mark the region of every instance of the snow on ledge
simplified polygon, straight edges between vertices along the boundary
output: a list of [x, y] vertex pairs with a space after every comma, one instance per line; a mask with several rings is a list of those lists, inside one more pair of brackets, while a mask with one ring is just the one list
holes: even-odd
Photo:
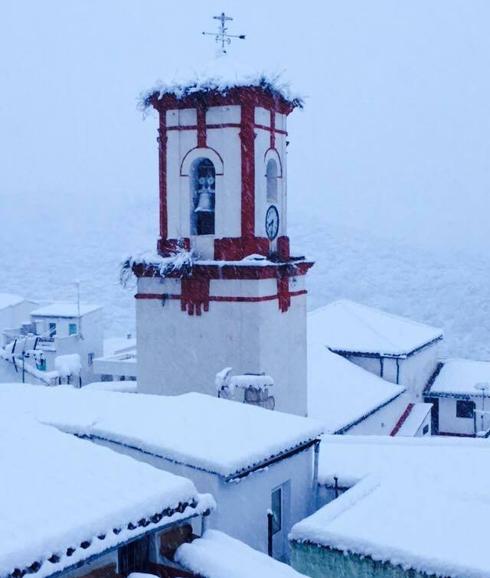
[[176, 561], [189, 570], [205, 578], [307, 578], [291, 567], [272, 558], [263, 553], [253, 549], [244, 543], [216, 530], [207, 530], [201, 538], [195, 540], [191, 543], [181, 545], [176, 552]]

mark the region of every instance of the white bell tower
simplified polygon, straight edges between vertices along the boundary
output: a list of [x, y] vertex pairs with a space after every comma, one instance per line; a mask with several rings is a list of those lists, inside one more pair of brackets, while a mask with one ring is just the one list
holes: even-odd
[[313, 262], [291, 256], [287, 233], [286, 118], [300, 102], [290, 98], [270, 81], [262, 77], [254, 81], [227, 83], [208, 81], [164, 89], [149, 95], [148, 101], [159, 113], [160, 236], [155, 261], [134, 262], [133, 270], [138, 280], [137, 304], [138, 390], [147, 393], [176, 394], [195, 391], [216, 395], [215, 376], [224, 367], [233, 367], [236, 372], [266, 373], [274, 379], [275, 409], [306, 416], [306, 299], [305, 276]]

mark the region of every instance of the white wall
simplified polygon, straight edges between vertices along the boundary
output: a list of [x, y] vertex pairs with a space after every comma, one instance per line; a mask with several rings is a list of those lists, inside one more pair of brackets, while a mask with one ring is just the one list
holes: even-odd
[[408, 394], [402, 394], [358, 424], [349, 429], [345, 434], [352, 435], [390, 435], [391, 432], [410, 401]]
[[301, 452], [236, 481], [226, 482], [220, 476], [181, 464], [176, 463], [114, 443], [102, 440], [96, 440], [100, 444], [166, 471], [186, 477], [193, 481], [198, 491], [202, 493], [212, 493], [217, 503], [217, 510], [211, 514], [208, 523], [210, 527], [219, 529], [261, 551], [267, 552], [267, 511], [271, 506], [271, 494], [274, 489], [284, 483], [290, 481], [291, 494], [290, 499], [290, 511], [284, 515], [285, 521], [283, 535], [283, 544], [274, 544], [276, 556], [287, 555], [287, 535], [293, 525], [311, 513], [311, 505], [313, 482], [313, 447]]
[[392, 358], [383, 358], [383, 370], [381, 376], [381, 366], [380, 359], [352, 355], [347, 357], [349, 360], [374, 374], [382, 377], [388, 381], [394, 383], [398, 383], [404, 386], [410, 394], [412, 401], [421, 401], [423, 398], [423, 391], [436, 368], [438, 363], [438, 341], [407, 358], [398, 359], [399, 371], [399, 378], [397, 382], [397, 360]]
[[424, 389], [437, 367], [438, 362], [439, 342], [436, 342], [404, 360], [400, 361], [400, 383], [405, 386], [412, 395], [412, 401], [422, 401]]
[[[287, 312], [280, 312], [277, 300], [254, 302], [210, 302], [209, 311], [191, 316], [181, 310], [180, 300], [167, 300], [164, 305], [158, 300], [136, 300], [138, 355], [138, 387], [140, 392], [173, 395], [194, 391], [216, 396], [215, 375], [224, 368], [232, 367], [235, 373], [264, 372], [274, 379], [275, 385], [271, 393], [275, 396], [277, 410], [302, 415], [307, 413], [306, 362], [306, 295], [291, 297], [291, 306]], [[277, 284], [275, 279], [259, 280], [217, 280], [211, 282], [211, 295], [248, 296], [277, 295]], [[142, 278], [137, 281], [139, 293], [167, 292], [180, 294], [180, 288], [176, 288], [175, 280], [161, 282], [157, 279]], [[292, 288], [296, 290], [303, 287], [304, 277], [300, 277]]]
[[61, 355], [77, 353], [80, 355], [82, 369], [81, 374], [82, 382], [86, 383], [94, 380], [93, 366], [89, 365], [89, 354], [94, 354], [94, 358], [103, 355], [103, 309], [98, 309], [82, 316], [81, 329], [83, 339], [80, 338], [79, 334], [70, 336], [69, 333], [69, 323], [76, 323], [80, 331], [80, 320], [76, 317], [71, 318], [59, 317], [42, 317], [32, 316], [32, 320], [36, 323], [38, 333], [48, 335], [49, 323], [56, 323], [56, 335], [54, 341], [54, 352], [46, 352], [47, 370], [49, 371], [54, 369], [54, 357]]
[[[444, 433], [464, 435], [474, 435], [474, 419], [471, 417], [467, 418], [457, 417], [456, 412], [457, 399], [452, 397], [440, 397], [439, 400], [439, 433]], [[482, 427], [481, 415], [477, 413], [477, 431], [490, 428], [490, 416], [486, 415], [484, 419], [483, 428]], [[482, 400], [481, 396], [474, 396], [469, 399], [475, 403], [476, 410], [482, 410]], [[490, 399], [485, 399], [485, 411], [490, 410]]]
[[0, 309], [0, 334], [7, 329], [16, 329], [20, 327], [22, 323], [30, 321], [30, 312], [39, 306], [38, 304], [24, 299], [23, 302]]

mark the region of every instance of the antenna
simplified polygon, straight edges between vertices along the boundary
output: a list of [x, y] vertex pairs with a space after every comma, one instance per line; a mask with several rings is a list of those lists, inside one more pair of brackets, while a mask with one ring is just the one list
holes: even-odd
[[214, 36], [216, 41], [220, 46], [219, 51], [223, 54], [227, 54], [227, 46], [231, 44], [231, 39], [234, 38], [241, 39], [245, 39], [247, 35], [238, 35], [228, 34], [228, 27], [226, 23], [234, 19], [223, 12], [218, 16], [213, 16], [213, 19], [220, 21], [219, 25], [219, 29], [217, 33], [211, 32], [202, 32], [203, 35], [207, 35]]

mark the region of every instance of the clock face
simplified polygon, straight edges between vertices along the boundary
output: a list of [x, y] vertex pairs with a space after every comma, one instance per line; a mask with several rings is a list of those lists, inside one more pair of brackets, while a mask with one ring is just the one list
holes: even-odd
[[277, 237], [279, 230], [279, 213], [277, 207], [271, 204], [268, 209], [266, 215], [265, 224], [265, 228], [268, 239], [272, 241]]

